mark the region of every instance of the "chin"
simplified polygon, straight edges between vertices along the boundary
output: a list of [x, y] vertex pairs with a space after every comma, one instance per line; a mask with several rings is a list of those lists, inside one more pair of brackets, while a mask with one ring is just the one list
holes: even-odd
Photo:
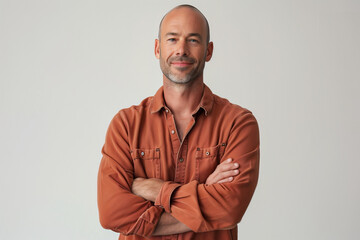
[[168, 77], [169, 80], [174, 83], [180, 84], [184, 84], [188, 83], [192, 81], [192, 78], [190, 76], [182, 77], [182, 78], [175, 76], [171, 74]]

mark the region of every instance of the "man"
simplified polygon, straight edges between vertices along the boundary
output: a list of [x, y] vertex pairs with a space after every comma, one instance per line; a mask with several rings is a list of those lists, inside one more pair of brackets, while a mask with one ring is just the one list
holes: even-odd
[[237, 239], [237, 227], [251, 199], [257, 183], [259, 163], [259, 135], [257, 122], [251, 112], [213, 94], [203, 82], [203, 71], [205, 62], [211, 60], [213, 49], [213, 43], [209, 41], [209, 28], [207, 20], [200, 11], [190, 5], [181, 5], [167, 13], [160, 24], [159, 37], [155, 42], [155, 55], [160, 61], [160, 66], [163, 73], [163, 85], [154, 96], [143, 100], [140, 105], [121, 110], [113, 119], [109, 127], [102, 152], [103, 156], [98, 175], [98, 200], [100, 220], [103, 227], [120, 233], [119, 239], [222, 239]]

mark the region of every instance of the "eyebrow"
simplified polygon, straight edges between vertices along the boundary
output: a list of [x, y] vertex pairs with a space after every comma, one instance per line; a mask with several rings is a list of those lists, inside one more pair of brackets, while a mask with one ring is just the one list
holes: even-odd
[[[202, 39], [202, 38], [200, 34], [198, 33], [191, 33], [186, 37], [198, 37], [201, 41]], [[179, 36], [179, 34], [174, 32], [169, 32], [164, 35], [166, 36]]]

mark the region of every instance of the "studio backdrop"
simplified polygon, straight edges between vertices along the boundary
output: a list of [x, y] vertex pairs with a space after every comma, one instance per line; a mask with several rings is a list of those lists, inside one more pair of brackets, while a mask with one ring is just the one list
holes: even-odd
[[[117, 239], [118, 234], [102, 228], [99, 223], [97, 205], [97, 173], [101, 158], [101, 150], [109, 122], [120, 109], [137, 104], [146, 97], [153, 95], [162, 84], [162, 74], [157, 60], [154, 55], [154, 44], [161, 18], [169, 9], [186, 2], [161, 0], [147, 1], [99, 1], [71, 0], [54, 1], [42, 0], [24, 1], [0, 0], [0, 190], [0, 239], [13, 240], [23, 239], [44, 240], [68, 239], [83, 240]], [[259, 182], [251, 203], [239, 225], [239, 239], [310, 240], [358, 239], [359, 235], [360, 209], [360, 159], [359, 155], [360, 133], [359, 93], [360, 89], [360, 2], [348, 0], [274, 0], [206, 1], [186, 1], [199, 8], [208, 19], [214, 48], [213, 58], [205, 67], [204, 81], [214, 93], [252, 111], [259, 123], [261, 143], [260, 172]]]

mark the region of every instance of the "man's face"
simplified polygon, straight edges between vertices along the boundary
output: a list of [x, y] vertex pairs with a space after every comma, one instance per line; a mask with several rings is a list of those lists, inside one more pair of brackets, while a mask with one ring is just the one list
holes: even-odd
[[189, 83], [202, 76], [205, 62], [211, 59], [213, 45], [211, 43], [207, 44], [207, 29], [205, 19], [198, 12], [188, 8], [180, 8], [174, 10], [167, 14], [163, 21], [161, 26], [160, 39], [155, 41], [155, 55], [160, 61], [160, 67], [165, 77], [174, 83], [181, 84]]

